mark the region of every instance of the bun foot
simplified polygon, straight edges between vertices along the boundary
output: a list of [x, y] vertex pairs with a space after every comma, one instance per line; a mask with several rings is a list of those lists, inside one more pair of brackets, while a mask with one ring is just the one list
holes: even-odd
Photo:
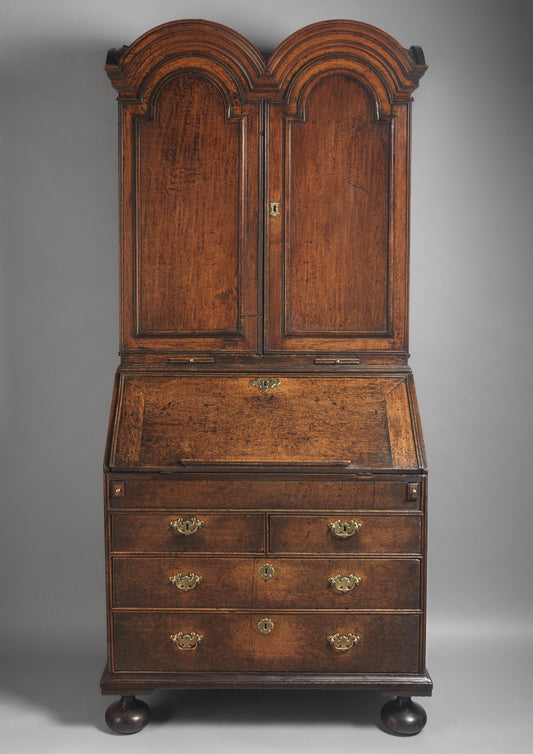
[[122, 696], [120, 700], [111, 704], [106, 710], [105, 719], [108, 726], [114, 731], [120, 734], [129, 734], [136, 733], [142, 730], [149, 721], [150, 717], [150, 710], [147, 704], [133, 696]]
[[385, 703], [381, 711], [381, 718], [384, 725], [392, 732], [397, 735], [408, 736], [417, 734], [424, 728], [427, 718], [425, 710], [418, 704], [412, 701], [411, 697], [398, 697]]

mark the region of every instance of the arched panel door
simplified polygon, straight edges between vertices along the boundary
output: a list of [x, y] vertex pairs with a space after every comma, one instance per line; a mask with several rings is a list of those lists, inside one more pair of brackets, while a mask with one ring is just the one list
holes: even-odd
[[257, 287], [258, 247], [259, 126], [258, 105], [243, 105], [244, 93], [225, 67], [206, 59], [189, 56], [182, 63], [173, 61], [170, 70], [163, 69], [148, 80], [142, 104], [122, 103], [123, 165], [122, 201], [125, 208], [122, 241], [123, 298], [122, 303], [122, 351], [177, 352], [255, 351], [258, 346]]
[[269, 209], [267, 228], [267, 263], [268, 313], [266, 350], [338, 354], [359, 352], [404, 353], [407, 349], [407, 291], [406, 278], [408, 247], [408, 164], [409, 102], [392, 103], [383, 84], [356, 59], [325, 57], [307, 63], [293, 77], [287, 91], [288, 104], [269, 106], [269, 151], [268, 202], [276, 202], [277, 215]]

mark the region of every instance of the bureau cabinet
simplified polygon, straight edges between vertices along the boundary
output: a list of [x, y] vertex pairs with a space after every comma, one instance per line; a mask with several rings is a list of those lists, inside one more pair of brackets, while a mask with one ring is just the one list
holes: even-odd
[[121, 733], [137, 732], [148, 722], [149, 708], [135, 697], [162, 688], [344, 688], [380, 690], [397, 697], [385, 704], [381, 716], [388, 729], [401, 735], [420, 732], [426, 713], [410, 697], [431, 694], [432, 684], [425, 667], [425, 613], [427, 466], [413, 378], [408, 363], [408, 282], [410, 97], [426, 67], [421, 48], [405, 49], [383, 31], [352, 21], [330, 21], [312, 25], [291, 36], [266, 60], [245, 38], [225, 27], [205, 21], [177, 21], [155, 28], [127, 47], [109, 51], [106, 70], [119, 96], [120, 150], [120, 364], [116, 375], [104, 463], [106, 531], [108, 658], [100, 689], [121, 696], [105, 713], [109, 726]]

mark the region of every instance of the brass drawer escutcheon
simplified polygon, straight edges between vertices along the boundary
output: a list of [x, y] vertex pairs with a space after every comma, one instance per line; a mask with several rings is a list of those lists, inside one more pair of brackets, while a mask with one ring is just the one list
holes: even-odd
[[179, 573], [169, 577], [169, 581], [179, 590], [187, 592], [193, 589], [203, 581], [203, 577], [194, 573], [190, 573], [189, 575], [183, 575]]
[[192, 535], [204, 526], [204, 521], [193, 517], [190, 519], [179, 518], [170, 522], [170, 527], [177, 533], [187, 536]]
[[336, 576], [328, 578], [328, 583], [340, 592], [345, 593], [354, 589], [354, 587], [358, 586], [362, 583], [362, 578], [351, 574], [347, 576], [343, 576], [338, 573]]
[[259, 620], [257, 626], [258, 630], [265, 635], [270, 634], [274, 628], [274, 624], [272, 620], [268, 618], [263, 618]]
[[269, 203], [269, 215], [272, 217], [276, 217], [280, 215], [280, 202], [274, 202], [274, 201]]
[[339, 518], [336, 521], [328, 523], [328, 528], [336, 537], [344, 539], [350, 537], [359, 532], [362, 527], [362, 523], [351, 520], [347, 522], [341, 522]]
[[251, 380], [250, 381], [250, 385], [257, 388], [264, 394], [270, 390], [280, 385], [282, 381], [278, 378], [256, 378]]
[[203, 641], [204, 636], [193, 631], [189, 633], [178, 632], [170, 636], [170, 640], [181, 650], [187, 651], [196, 650], [201, 642]]
[[273, 566], [268, 563], [264, 563], [259, 567], [258, 571], [260, 576], [266, 581], [273, 577], [275, 570]]
[[346, 652], [360, 642], [360, 637], [350, 633], [346, 635], [343, 635], [336, 633], [327, 637], [327, 640], [334, 649], [340, 652]]

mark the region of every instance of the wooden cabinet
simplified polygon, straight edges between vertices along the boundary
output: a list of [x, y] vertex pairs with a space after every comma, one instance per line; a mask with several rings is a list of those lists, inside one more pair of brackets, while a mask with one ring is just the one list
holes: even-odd
[[424, 726], [425, 714], [409, 697], [431, 694], [432, 683], [425, 668], [425, 602], [427, 466], [412, 374], [408, 365], [408, 279], [410, 111], [412, 93], [426, 68], [420, 48], [405, 49], [383, 31], [352, 21], [329, 21], [309, 26], [285, 40], [267, 60], [241, 35], [216, 23], [182, 20], [155, 28], [127, 47], [109, 51], [106, 70], [119, 96], [120, 147], [121, 363], [116, 376], [105, 461], [109, 659], [101, 681], [102, 692], [122, 695], [106, 714], [112, 729], [134, 733], [148, 721], [148, 707], [134, 696], [160, 688], [225, 687], [345, 687], [382, 690], [398, 696], [383, 708], [384, 723], [396, 733], [416, 733]]

